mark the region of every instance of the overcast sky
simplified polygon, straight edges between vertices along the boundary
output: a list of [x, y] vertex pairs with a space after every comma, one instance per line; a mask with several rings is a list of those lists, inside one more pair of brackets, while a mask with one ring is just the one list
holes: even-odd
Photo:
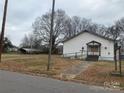
[[[6, 29], [6, 36], [8, 36], [15, 45], [19, 45], [24, 35], [30, 33], [32, 30], [32, 22], [34, 22], [35, 18], [49, 11], [51, 7], [52, 0], [9, 0], [9, 4], [8, 11]], [[56, 9], [58, 9], [60, 8], [66, 11], [66, 12], [69, 16], [73, 16], [78, 15], [76, 16], [84, 17], [90, 19], [94, 22], [106, 25], [107, 26], [112, 25], [114, 21], [118, 20], [119, 18], [124, 17], [124, 0], [56, 0]], [[2, 17], [2, 15], [4, 0], [0, 0], [0, 23], [1, 23]], [[0, 25], [1, 28], [1, 24]]]

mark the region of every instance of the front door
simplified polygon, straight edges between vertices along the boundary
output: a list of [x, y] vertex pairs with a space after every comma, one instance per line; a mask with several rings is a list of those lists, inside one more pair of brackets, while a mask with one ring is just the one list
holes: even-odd
[[101, 54], [101, 44], [95, 41], [91, 41], [93, 42], [89, 42], [87, 45], [87, 55], [95, 55], [100, 56]]
[[97, 46], [89, 46], [89, 55], [99, 55], [99, 47]]

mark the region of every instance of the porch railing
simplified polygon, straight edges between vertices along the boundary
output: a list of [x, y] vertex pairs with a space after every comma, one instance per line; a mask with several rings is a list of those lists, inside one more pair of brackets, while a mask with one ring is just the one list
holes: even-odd
[[71, 58], [74, 59], [72, 58], [77, 59], [82, 59], [86, 58], [87, 55], [86, 50], [85, 52], [81, 52], [69, 53], [63, 54], [63, 57], [67, 58]]
[[88, 52], [88, 55], [99, 55], [99, 52]]

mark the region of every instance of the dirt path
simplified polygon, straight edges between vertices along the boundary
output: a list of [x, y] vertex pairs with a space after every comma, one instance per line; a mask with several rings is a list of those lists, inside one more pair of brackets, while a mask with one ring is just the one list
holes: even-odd
[[64, 70], [61, 74], [62, 75], [60, 75], [62, 79], [69, 79], [69, 80], [74, 78], [82, 72], [86, 70], [89, 66], [93, 64], [93, 62], [85, 62], [87, 61], [83, 62], [82, 63], [72, 67]]

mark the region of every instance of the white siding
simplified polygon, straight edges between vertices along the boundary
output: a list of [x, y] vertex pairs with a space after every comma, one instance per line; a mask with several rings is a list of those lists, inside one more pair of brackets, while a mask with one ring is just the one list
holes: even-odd
[[[89, 33], [87, 32], [83, 32], [85, 33], [81, 34], [78, 36], [66, 42], [64, 42], [63, 53], [64, 54], [73, 53], [82, 51], [81, 50], [83, 46], [84, 48], [84, 50], [87, 51], [87, 45], [86, 44], [92, 41], [96, 41], [100, 43], [101, 43], [101, 55], [100, 60], [113, 60], [114, 58], [114, 45], [113, 41], [107, 40], [103, 38], [97, 36]], [[107, 49], [104, 48], [107, 47]]]

